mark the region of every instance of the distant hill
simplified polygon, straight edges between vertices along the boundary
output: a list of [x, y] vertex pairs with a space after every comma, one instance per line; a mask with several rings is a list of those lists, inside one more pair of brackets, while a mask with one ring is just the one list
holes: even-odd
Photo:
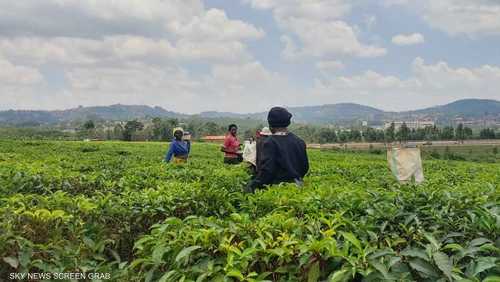
[[117, 105], [90, 107], [79, 107], [79, 108], [55, 112], [63, 120], [87, 119], [94, 116], [100, 119], [109, 120], [128, 120], [137, 118], [156, 117], [179, 117], [184, 115], [166, 110], [160, 107], [153, 107], [142, 105], [127, 105], [115, 104]]
[[461, 117], [469, 119], [474, 119], [492, 116], [500, 116], [500, 101], [481, 99], [464, 99], [466, 100], [461, 100], [448, 104], [415, 111], [408, 112], [409, 115], [423, 116], [424, 115], [431, 116], [438, 120], [446, 121], [457, 117]]
[[0, 123], [17, 125], [28, 124], [51, 124], [65, 122], [85, 120], [93, 119], [94, 120], [120, 121], [152, 117], [168, 117], [177, 118], [188, 117], [185, 115], [169, 111], [159, 107], [152, 107], [141, 105], [123, 105], [117, 104], [115, 105], [107, 106], [81, 107], [59, 111], [38, 111], [14, 110], [4, 111], [0, 112]]
[[[448, 104], [414, 111], [396, 112], [386, 112], [372, 107], [349, 103], [316, 106], [290, 107], [289, 110], [293, 113], [295, 122], [317, 124], [336, 124], [347, 125], [357, 121], [367, 121], [371, 124], [381, 124], [385, 121], [393, 120], [432, 119], [445, 124], [456, 118], [471, 119], [500, 119], [500, 101], [493, 100], [467, 99]], [[266, 112], [242, 114], [226, 112], [203, 112], [197, 115], [187, 115], [166, 110], [160, 107], [153, 107], [141, 105], [118, 105], [91, 107], [81, 107], [60, 111], [32, 111], [18, 110], [0, 111], [0, 123], [16, 125], [45, 124], [54, 124], [75, 121], [81, 121], [91, 119], [96, 120], [119, 121], [152, 117], [222, 119], [220, 118], [264, 120], [267, 114]]]
[[339, 104], [317, 106], [301, 107], [293, 107], [288, 110], [294, 115], [294, 119], [298, 122], [313, 123], [348, 123], [353, 121], [362, 120], [374, 122], [382, 120], [384, 116], [384, 111], [371, 107], [350, 103], [343, 103]]
[[[378, 109], [353, 103], [343, 103], [337, 104], [316, 106], [294, 107], [287, 108], [293, 114], [295, 122], [304, 123], [327, 123], [338, 122], [336, 123], [350, 122], [354, 120], [363, 120], [374, 121], [383, 118], [384, 112]], [[199, 116], [206, 118], [220, 118], [224, 117], [233, 118], [238, 118], [242, 119], [247, 118], [263, 120], [267, 117], [267, 112], [254, 113], [248, 114], [240, 114], [221, 112], [202, 112]]]

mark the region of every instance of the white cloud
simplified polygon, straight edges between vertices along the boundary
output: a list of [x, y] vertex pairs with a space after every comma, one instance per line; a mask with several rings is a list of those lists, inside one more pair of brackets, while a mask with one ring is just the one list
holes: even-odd
[[352, 6], [350, 2], [345, 0], [318, 0], [312, 1], [290, 0], [243, 0], [243, 2], [248, 3], [254, 8], [267, 10], [268, 9], [272, 9], [276, 19], [279, 23], [283, 23], [292, 18], [304, 18], [320, 20], [338, 19], [350, 13]]
[[374, 15], [365, 15], [363, 19], [364, 25], [365, 25], [367, 30], [371, 30], [377, 23], [377, 17]]
[[323, 73], [326, 73], [338, 71], [344, 69], [345, 65], [342, 62], [333, 60], [331, 61], [321, 61], [316, 63], [315, 67]]
[[[325, 0], [311, 1], [289, 0], [243, 0], [248, 3], [253, 7], [259, 9], [272, 9], [275, 20], [281, 28], [288, 33], [282, 37], [285, 47], [283, 54], [284, 58], [293, 59], [297, 57], [308, 56], [320, 57], [339, 56], [374, 57], [384, 56], [387, 52], [385, 49], [377, 46], [366, 44], [360, 42], [356, 30], [346, 22], [341, 19], [350, 13], [352, 6], [350, 2], [345, 0]], [[297, 38], [299, 42], [295, 42], [294, 38]]]
[[427, 0], [424, 9], [424, 19], [432, 26], [442, 30], [452, 35], [462, 34], [466, 34], [473, 37], [478, 34], [500, 34], [500, 2], [489, 0], [477, 0], [473, 1], [467, 0], [445, 0], [435, 1]]
[[28, 66], [16, 65], [0, 56], [0, 95], [2, 102], [0, 105], [0, 109], [6, 110], [12, 107], [18, 108], [22, 104], [26, 105], [26, 108], [36, 107], [40, 94], [46, 86], [46, 82], [42, 74], [37, 69]]
[[368, 71], [356, 76], [332, 76], [322, 79], [317, 79], [311, 95], [312, 100], [327, 102], [355, 102], [374, 106], [388, 110], [406, 110], [446, 103], [455, 100], [473, 97], [488, 99], [500, 99], [500, 93], [496, 90], [500, 88], [500, 68], [487, 65], [474, 68], [452, 68], [445, 62], [439, 62], [435, 64], [426, 64], [423, 59], [417, 57], [411, 65], [412, 76], [406, 79], [401, 79], [395, 76], [387, 75], [372, 71]]
[[392, 38], [392, 43], [393, 43], [400, 46], [405, 46], [412, 45], [421, 44], [425, 42], [424, 36], [422, 34], [418, 33], [412, 33], [414, 34], [409, 34], [407, 35], [403, 34], [397, 35]]
[[211, 9], [199, 17], [194, 17], [191, 22], [184, 24], [177, 22], [171, 23], [168, 29], [183, 38], [190, 39], [194, 41], [200, 41], [207, 40], [220, 42], [221, 41], [243, 40], [250, 39], [259, 39], [264, 36], [264, 32], [244, 22], [235, 20], [231, 21], [228, 19], [224, 11], [216, 9]]
[[21, 86], [32, 85], [40, 83], [43, 81], [43, 77], [41, 73], [37, 69], [29, 67], [15, 65], [5, 59], [0, 58], [0, 86], [13, 85], [19, 85]]
[[188, 73], [181, 69], [173, 67], [162, 67], [150, 66], [142, 64], [134, 64], [126, 68], [110, 67], [75, 68], [67, 72], [66, 77], [69, 85], [68, 89], [71, 93], [71, 100], [73, 104], [92, 105], [107, 105], [117, 103], [138, 104], [161, 105], [170, 109], [182, 111], [188, 111], [191, 109], [190, 104], [199, 99], [198, 92], [199, 83], [192, 79]]
[[[65, 79], [68, 85], [62, 89], [55, 91], [37, 85], [21, 88], [16, 83], [16, 88], [7, 88], [0, 86], [0, 90], [3, 94], [3, 102], [0, 109], [17, 108], [42, 109], [57, 109], [73, 107], [80, 105], [107, 105], [119, 103], [161, 106], [168, 109], [186, 113], [195, 113], [208, 110], [216, 110], [238, 112], [244, 112], [263, 111], [268, 109], [269, 105], [278, 104], [288, 104], [298, 101], [302, 94], [290, 86], [290, 82], [286, 78], [275, 72], [269, 71], [260, 62], [252, 61], [247, 63], [229, 64], [216, 64], [212, 66], [208, 74], [197, 75], [179, 67], [170, 66], [150, 65], [139, 62], [129, 63], [125, 66], [85, 65], [77, 65], [65, 71]], [[13, 75], [13, 68], [9, 65], [9, 81], [16, 81], [21, 77], [21, 73]], [[6, 82], [0, 71], [0, 82]]]
[[[5, 86], [0, 88], [5, 102], [1, 107], [39, 108], [44, 107], [52, 109], [70, 106], [119, 103], [159, 105], [182, 111], [204, 110], [204, 101], [212, 101], [225, 86], [218, 86], [217, 82], [225, 83], [210, 71], [214, 65], [221, 66], [228, 65], [243, 66], [234, 73], [246, 71], [243, 67], [255, 60], [246, 46], [249, 41], [262, 39], [266, 32], [251, 24], [238, 19], [230, 19], [224, 10], [206, 8], [201, 0], [52, 0], [40, 1], [36, 0], [14, 1], [0, 0], [0, 58], [6, 57], [9, 61], [0, 61], [0, 83], [10, 81], [9, 96], [5, 97]], [[56, 82], [52, 85], [25, 87], [20, 91], [20, 85], [38, 81], [43, 78], [40, 73], [41, 68], [49, 71]], [[245, 87], [251, 88], [251, 84], [245, 85], [245, 74], [234, 86], [241, 84], [243, 90], [231, 94], [235, 100], [246, 92]], [[196, 74], [189, 72], [190, 67], [194, 69]], [[205, 90], [210, 86], [214, 92]], [[259, 83], [248, 78], [255, 85]]]
[[266, 34], [247, 22], [229, 19], [224, 10], [205, 8], [201, 0], [150, 0], [146, 1], [132, 0], [108, 1], [56, 0], [38, 1], [34, 0], [12, 1], [0, 0], [0, 53], [13, 53], [40, 60], [61, 62], [74, 61], [81, 63], [92, 63], [108, 59], [108, 55], [125, 55], [123, 59], [143, 57], [153, 58], [157, 57], [182, 60], [213, 60], [217, 61], [246, 60], [251, 57], [246, 49], [246, 41], [260, 39]]
[[295, 103], [302, 97], [301, 93], [292, 87], [288, 79], [277, 73], [268, 70], [259, 62], [249, 62], [249, 63], [237, 65], [218, 65], [214, 66], [210, 76], [206, 78], [204, 88], [213, 97], [204, 105], [205, 109], [218, 109], [222, 108], [227, 111], [254, 112], [267, 110], [270, 105], [282, 105]]
[[14, 38], [0, 38], [0, 54], [24, 63], [33, 65], [52, 64], [58, 64], [66, 68], [76, 65], [121, 65], [139, 61], [151, 64], [161, 64], [187, 61], [206, 60], [218, 62], [232, 62], [249, 60], [250, 56], [245, 45], [238, 41], [226, 41], [222, 43], [211, 41], [194, 42], [189, 40], [179, 40], [174, 44], [167, 40], [133, 36], [110, 36], [100, 40], [90, 39], [61, 37], [55, 38], [24, 37]]
[[195, 76], [180, 68], [153, 67], [141, 64], [133, 65], [126, 69], [116, 68], [77, 68], [67, 73], [67, 78], [71, 85], [72, 100], [79, 104], [89, 105], [93, 104], [106, 105], [125, 101], [129, 104], [139, 104], [160, 105], [166, 108], [177, 111], [191, 113], [209, 110], [215, 110], [243, 112], [261, 111], [267, 109], [269, 103], [280, 103], [294, 98], [293, 91], [282, 91], [289, 88], [287, 79], [277, 74], [268, 70], [260, 63], [255, 61], [242, 64], [214, 65], [209, 74], [201, 77]]
[[376, 57], [385, 55], [388, 52], [383, 48], [360, 43], [354, 29], [346, 23], [342, 21], [332, 21], [324, 22], [302, 18], [298, 19], [293, 18], [288, 21], [288, 27], [293, 30], [302, 43], [303, 48], [297, 51], [297, 55], [321, 57], [340, 55], [344, 55], [362, 57]]
[[99, 1], [77, 0], [47, 0], [43, 1], [33, 0], [14, 1], [0, 0], [0, 30], [2, 34], [25, 35], [31, 35], [35, 34], [39, 36], [88, 37], [98, 38], [105, 35], [128, 34], [142, 35], [147, 34], [164, 36], [167, 24], [173, 22], [188, 22], [195, 16], [203, 15], [204, 11], [203, 3], [198, 0], [169, 0], [165, 1], [155, 0], [125, 0], [115, 1], [105, 0]]
[[383, 4], [383, 5], [388, 7], [397, 5], [401, 5], [408, 4], [409, 2], [409, 0], [384, 0], [380, 2]]
[[480, 36], [489, 35], [496, 35], [500, 34], [500, 1], [492, 0], [438, 0], [440, 1], [432, 0], [410, 1], [406, 0], [385, 0], [381, 3], [386, 6], [401, 5], [405, 5], [422, 16], [422, 17], [430, 26], [443, 31], [453, 36], [460, 35], [466, 35], [472, 38], [476, 38]]

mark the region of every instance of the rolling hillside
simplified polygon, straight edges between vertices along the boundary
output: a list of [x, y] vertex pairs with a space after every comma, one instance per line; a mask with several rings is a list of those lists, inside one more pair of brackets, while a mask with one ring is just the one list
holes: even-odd
[[[448, 104], [419, 110], [403, 112], [386, 112], [372, 107], [349, 103], [316, 106], [294, 107], [288, 108], [294, 115], [294, 121], [300, 123], [323, 124], [331, 123], [340, 124], [347, 124], [357, 121], [367, 121], [371, 124], [380, 124], [384, 121], [398, 119], [403, 120], [423, 118], [429, 118], [444, 124], [456, 118], [473, 119], [487, 118], [500, 120], [500, 101], [490, 100], [467, 99], [458, 101]], [[266, 116], [266, 112], [244, 114], [221, 112], [203, 112], [197, 115], [187, 115], [166, 110], [160, 107], [153, 107], [141, 105], [118, 105], [91, 107], [80, 107], [72, 109], [59, 111], [38, 111], [12, 110], [0, 112], [0, 123], [12, 125], [29, 125], [38, 124], [47, 125], [75, 121], [79, 121], [91, 119], [112, 121], [138, 119], [153, 117], [184, 118], [191, 118], [191, 117], [212, 119], [217, 118], [230, 118], [264, 120]]]

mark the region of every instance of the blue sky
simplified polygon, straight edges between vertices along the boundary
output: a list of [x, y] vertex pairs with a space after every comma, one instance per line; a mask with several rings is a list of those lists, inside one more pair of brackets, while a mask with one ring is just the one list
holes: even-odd
[[253, 112], [265, 110], [275, 105], [294, 106], [354, 102], [388, 110], [405, 110], [426, 107], [466, 98], [500, 99], [500, 5], [500, 1], [486, 0], [469, 1], [465, 0], [383, 0], [379, 1], [357, 0], [126, 0], [119, 1], [53, 0], [42, 1], [28, 0], [17, 2], [0, 0], [0, 93], [3, 102], [0, 109], [64, 109], [81, 105], [144, 104], [181, 112], [192, 113], [210, 110], [241, 112]]

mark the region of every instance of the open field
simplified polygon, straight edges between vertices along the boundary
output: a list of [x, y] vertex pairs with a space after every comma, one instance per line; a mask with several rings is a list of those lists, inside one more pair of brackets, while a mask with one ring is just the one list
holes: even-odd
[[252, 195], [241, 194], [241, 188], [249, 178], [243, 166], [230, 167], [222, 164], [222, 157], [216, 144], [194, 144], [190, 162], [184, 167], [161, 163], [168, 144], [159, 143], [0, 141], [0, 281], [5, 281], [12, 272], [77, 273], [108, 273], [111, 281], [490, 281], [497, 281], [500, 274], [500, 164], [426, 159], [424, 165], [427, 181], [422, 185], [399, 185], [392, 177], [386, 165], [385, 155], [310, 150], [311, 170], [302, 189], [289, 185], [276, 186]]
[[[443, 159], [481, 162], [496, 163], [500, 162], [500, 140], [468, 140], [461, 143], [454, 141], [413, 142], [409, 142], [410, 145], [419, 146], [422, 150], [423, 157], [429, 159]], [[312, 149], [333, 150], [341, 151], [364, 152], [385, 153], [386, 148], [386, 144], [382, 143], [347, 143], [345, 144], [309, 144], [308, 147]]]

